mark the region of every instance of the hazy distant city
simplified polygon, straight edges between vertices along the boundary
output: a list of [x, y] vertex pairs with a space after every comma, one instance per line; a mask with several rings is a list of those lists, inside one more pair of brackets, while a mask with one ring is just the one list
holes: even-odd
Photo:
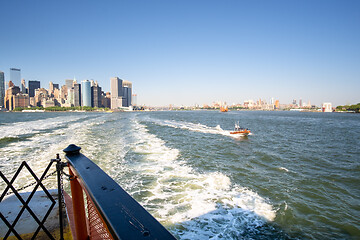
[[[132, 82], [120, 79], [119, 77], [114, 77], [110, 79], [111, 92], [104, 92], [98, 82], [93, 80], [83, 80], [79, 83], [74, 79], [66, 79], [64, 86], [57, 83], [49, 82], [48, 89], [44, 88], [39, 80], [29, 80], [21, 79], [21, 69], [15, 68], [10, 68], [10, 76], [9, 81], [5, 81], [5, 76], [4, 72], [0, 72], [0, 106], [2, 110], [14, 110], [18, 109], [35, 108], [63, 107], [64, 108], [81, 107], [81, 110], [89, 110], [89, 108], [101, 109], [126, 110], [134, 110], [155, 109], [150, 106], [137, 107], [137, 95], [132, 93]], [[169, 105], [156, 109], [165, 109], [169, 110], [176, 109], [219, 109], [223, 106], [235, 110], [247, 109], [252, 110], [281, 110], [304, 111], [316, 111], [331, 112], [335, 110], [331, 103], [324, 103], [320, 106], [312, 105], [310, 100], [304, 101], [301, 99], [295, 99], [290, 103], [280, 103], [280, 101], [274, 98], [269, 99], [269, 101], [260, 98], [257, 100], [246, 100], [242, 103], [228, 103], [219, 101], [208, 104], [189, 106], [179, 106]]]

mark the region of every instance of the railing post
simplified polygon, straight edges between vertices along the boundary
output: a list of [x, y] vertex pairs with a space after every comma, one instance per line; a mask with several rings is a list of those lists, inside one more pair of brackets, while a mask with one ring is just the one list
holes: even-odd
[[58, 189], [58, 199], [59, 217], [60, 236], [60, 240], [64, 240], [63, 235], [63, 212], [62, 199], [63, 201], [62, 192], [62, 181], [61, 177], [62, 165], [61, 160], [58, 153], [57, 155], [56, 153], [56, 159], [53, 159], [51, 160], [56, 162], [57, 177]]
[[[69, 167], [69, 173], [72, 177], [73, 176], [70, 182], [72, 199], [73, 207], [74, 218], [76, 233], [75, 233], [77, 240], [83, 240], [88, 239], [88, 236], [86, 222], [85, 208], [84, 201], [83, 192], [82, 188], [73, 172], [71, 171], [71, 167]], [[72, 144], [67, 147], [64, 151], [67, 155], [78, 155], [81, 148], [73, 144]]]

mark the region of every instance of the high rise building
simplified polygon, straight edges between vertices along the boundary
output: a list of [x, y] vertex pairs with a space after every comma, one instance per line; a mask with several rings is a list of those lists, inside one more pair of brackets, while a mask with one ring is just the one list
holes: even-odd
[[116, 109], [122, 107], [123, 97], [123, 80], [117, 77], [113, 77], [112, 79], [111, 77], [111, 107], [112, 109]]
[[21, 93], [26, 94], [27, 92], [25, 79], [22, 79], [21, 82]]
[[16, 107], [15, 102], [15, 96], [20, 93], [20, 88], [11, 84], [13, 82], [9, 81], [9, 87], [6, 91], [4, 102], [4, 106], [9, 110], [13, 110]]
[[28, 85], [29, 85], [29, 89], [28, 91], [29, 97], [34, 97], [35, 95], [35, 89], [41, 88], [40, 87], [40, 81], [33, 80], [29, 80]]
[[129, 81], [123, 81], [123, 88], [124, 92], [123, 94], [124, 98], [126, 98], [125, 102], [126, 102], [125, 108], [126, 107], [128, 107], [132, 105], [132, 83]]
[[95, 107], [102, 107], [101, 95], [102, 91], [101, 92], [101, 87], [100, 87], [96, 84], [92, 86], [91, 87], [91, 93], [92, 105], [90, 106]]
[[74, 80], [70, 79], [66, 79], [65, 82], [66, 87], [67, 85], [67, 89], [69, 89], [73, 88], [74, 84]]
[[14, 85], [20, 87], [21, 85], [21, 70], [16, 68], [10, 68], [10, 81], [12, 81]]
[[89, 80], [83, 80], [81, 83], [81, 88], [82, 106], [86, 106], [90, 107], [92, 106], [91, 95], [91, 84]]
[[332, 107], [332, 103], [328, 102], [327, 103], [323, 103], [322, 106], [322, 112], [332, 112], [333, 111]]
[[275, 109], [280, 109], [280, 105], [279, 100], [276, 100], [275, 103]]
[[299, 107], [303, 107], [302, 99], [300, 97], [299, 102]]
[[0, 70], [0, 107], [3, 107], [4, 106], [5, 92], [5, 81], [4, 72], [1, 72]]
[[52, 83], [50, 80], [49, 85], [49, 92], [50, 94], [53, 93], [54, 89], [53, 81]]
[[137, 94], [133, 94], [132, 96], [131, 105], [133, 106], [137, 106]]
[[81, 106], [81, 85], [77, 83], [74, 83], [74, 105], [75, 107], [80, 106]]

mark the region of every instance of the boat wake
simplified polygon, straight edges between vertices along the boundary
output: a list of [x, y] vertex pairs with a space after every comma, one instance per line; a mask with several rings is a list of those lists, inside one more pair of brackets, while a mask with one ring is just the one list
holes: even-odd
[[[195, 132], [199, 132], [209, 134], [216, 134], [230, 137], [235, 138], [243, 137], [246, 135], [236, 134], [230, 134], [231, 131], [225, 130], [222, 129], [220, 125], [218, 125], [215, 127], [210, 127], [199, 123], [183, 122], [176, 121], [172, 120], [165, 120], [155, 119], [148, 117], [147, 116], [144, 120], [147, 122], [151, 122], [161, 126], [165, 126], [175, 128], [183, 129]], [[252, 135], [251, 133], [248, 135]]]
[[[165, 142], [153, 134], [149, 133], [145, 126], [137, 120], [133, 122], [137, 143], [132, 151], [143, 156], [143, 160], [134, 165], [134, 171], [139, 173], [132, 190], [130, 190], [132, 196], [142, 196], [139, 200], [143, 206], [172, 231], [179, 239], [207, 239], [215, 236], [227, 239], [241, 236], [243, 230], [256, 232], [258, 228], [275, 219], [276, 213], [271, 204], [254, 192], [246, 188], [231, 183], [230, 178], [220, 172], [198, 173], [184, 161], [177, 159], [180, 154], [178, 149], [167, 147]], [[196, 131], [214, 132], [218, 130], [196, 125]], [[181, 126], [188, 128], [190, 124]]]

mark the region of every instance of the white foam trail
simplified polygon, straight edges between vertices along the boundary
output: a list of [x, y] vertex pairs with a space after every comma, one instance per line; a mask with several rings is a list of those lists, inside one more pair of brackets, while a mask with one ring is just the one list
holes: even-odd
[[[64, 148], [72, 143], [79, 145], [83, 145], [90, 129], [97, 123], [103, 122], [102, 117], [95, 116], [89, 119], [86, 119], [89, 116], [83, 115], [81, 116], [64, 116], [48, 119], [32, 121], [16, 124], [10, 124], [15, 133], [20, 135], [24, 134], [21, 128], [25, 124], [27, 128], [24, 130], [28, 133], [40, 133], [30, 137], [25, 141], [13, 142], [0, 149], [0, 162], [2, 166], [10, 165], [10, 167], [5, 169], [3, 172], [8, 176], [13, 174], [19, 166], [21, 162], [25, 160], [39, 177], [43, 172], [50, 161], [58, 153], [62, 153]], [[18, 177], [19, 181], [14, 185], [18, 187], [22, 186], [30, 180], [28, 179], [33, 179], [27, 171], [23, 171], [22, 176]], [[51, 178], [44, 185], [52, 187], [56, 187], [56, 182]], [[49, 129], [56, 129], [50, 132], [42, 132], [39, 130], [47, 130]], [[82, 119], [86, 120], [78, 121]], [[16, 136], [14, 134], [10, 136]]]
[[[215, 127], [211, 127], [198, 123], [197, 124], [189, 122], [180, 122], [172, 120], [165, 120], [155, 119], [148, 117], [144, 119], [147, 121], [152, 122], [158, 125], [163, 126], [168, 126], [168, 127], [184, 129], [192, 131], [197, 132], [212, 134], [217, 134], [226, 136], [234, 138], [244, 137], [244, 135], [234, 134], [230, 134], [230, 131], [224, 130], [222, 129], [220, 125], [218, 125]], [[252, 135], [251, 133], [248, 135]]]
[[86, 117], [87, 116], [79, 116], [73, 117], [75, 116], [69, 117], [59, 116], [59, 117], [43, 119], [39, 120], [22, 122], [19, 122], [3, 125], [0, 126], [0, 140], [1, 138], [10, 137], [17, 137], [22, 135], [38, 133], [44, 130], [60, 127], [62, 127], [70, 122], [78, 121], [79, 120]]
[[[184, 226], [189, 230], [184, 233], [177, 232], [180, 230], [174, 230], [179, 235], [183, 235], [184, 239], [195, 239], [208, 238], [207, 234], [225, 229], [229, 227], [235, 219], [239, 218], [239, 214], [248, 221], [260, 225], [265, 223], [264, 219], [269, 221], [273, 221], [276, 215], [275, 210], [267, 201], [251, 190], [232, 184], [229, 178], [223, 174], [218, 172], [208, 173], [199, 173], [178, 159], [179, 154], [179, 150], [167, 147], [165, 142], [154, 135], [148, 132], [145, 126], [135, 121], [137, 131], [134, 133], [139, 142], [134, 149], [134, 151], [143, 155], [145, 159], [134, 168], [141, 173], [144, 178], [157, 179], [150, 185], [146, 186], [147, 190], [153, 194], [142, 198], [142, 204], [151, 211], [157, 219], [167, 224], [180, 224]], [[198, 224], [207, 225], [207, 229], [199, 228]], [[207, 129], [201, 126], [200, 129]]]

